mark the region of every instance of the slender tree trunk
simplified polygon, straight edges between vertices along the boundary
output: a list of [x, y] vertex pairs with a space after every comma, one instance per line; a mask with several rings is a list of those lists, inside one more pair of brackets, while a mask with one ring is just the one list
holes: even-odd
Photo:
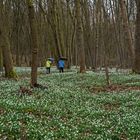
[[30, 13], [28, 13], [30, 25], [31, 37], [32, 53], [32, 57], [31, 72], [31, 86], [34, 87], [37, 85], [37, 75], [38, 59], [38, 45], [37, 30], [35, 16], [35, 12], [33, 4], [33, 0], [26, 0], [27, 2], [28, 8], [28, 12]]
[[120, 7], [123, 21], [123, 25], [124, 31], [126, 34], [126, 40], [128, 44], [128, 48], [130, 57], [131, 57], [131, 62], [133, 66], [134, 60], [134, 51], [132, 38], [131, 33], [130, 26], [129, 28], [128, 16], [126, 6], [126, 0], [119, 0]]
[[135, 37], [135, 55], [134, 64], [133, 71], [140, 74], [140, 1], [138, 0], [136, 0], [137, 10], [136, 22]]
[[85, 55], [84, 46], [83, 31], [81, 17], [81, 9], [80, 0], [75, 0], [76, 12], [77, 25], [75, 26], [77, 27], [76, 32], [77, 43], [78, 51], [78, 58], [80, 65], [80, 73], [86, 72], [85, 71]]
[[4, 70], [3, 69], [3, 60], [2, 51], [2, 47], [0, 47], [0, 71]]

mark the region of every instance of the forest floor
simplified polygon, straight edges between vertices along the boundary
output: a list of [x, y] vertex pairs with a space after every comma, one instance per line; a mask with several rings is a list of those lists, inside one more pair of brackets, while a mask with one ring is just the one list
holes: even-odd
[[[99, 73], [90, 72], [90, 71], [84, 74], [77, 74], [76, 71], [71, 71], [61, 74], [57, 73], [53, 73], [49, 75], [45, 75], [42, 69], [39, 73], [38, 79], [38, 83], [48, 88], [29, 89], [29, 83], [30, 79], [29, 75], [29, 71], [20, 71], [19, 69], [18, 73], [20, 77], [18, 81], [2, 79], [0, 81], [0, 139], [18, 139], [41, 140], [55, 140], [59, 139], [78, 140], [95, 140], [93, 139], [102, 140], [140, 140], [140, 75], [131, 74], [127, 73], [115, 73], [117, 72], [110, 73], [110, 79], [111, 85], [106, 87], [105, 75], [103, 72]], [[30, 90], [30, 94], [21, 93], [20, 86], [25, 87]]]

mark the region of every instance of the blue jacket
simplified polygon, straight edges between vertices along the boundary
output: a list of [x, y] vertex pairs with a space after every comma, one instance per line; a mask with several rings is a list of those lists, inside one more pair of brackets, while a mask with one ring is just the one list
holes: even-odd
[[64, 68], [65, 63], [64, 62], [63, 60], [59, 60], [58, 63], [58, 67], [60, 68]]

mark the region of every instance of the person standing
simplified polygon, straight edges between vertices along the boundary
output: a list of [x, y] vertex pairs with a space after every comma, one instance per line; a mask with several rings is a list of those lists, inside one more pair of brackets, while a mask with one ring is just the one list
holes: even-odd
[[46, 62], [46, 74], [50, 74], [51, 64], [52, 63], [51, 60], [48, 59]]
[[60, 59], [59, 58], [58, 64], [59, 72], [62, 73], [64, 72], [64, 67], [65, 65], [64, 60]]

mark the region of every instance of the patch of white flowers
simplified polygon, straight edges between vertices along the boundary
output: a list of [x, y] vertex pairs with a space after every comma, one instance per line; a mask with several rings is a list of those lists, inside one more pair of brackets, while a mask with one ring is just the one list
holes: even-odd
[[[28, 86], [29, 82], [29, 78], [22, 79], [18, 81], [6, 80], [0, 81], [0, 139], [19, 139], [24, 137], [31, 140], [38, 139], [44, 140], [63, 139], [95, 139], [100, 140], [104, 139], [108, 140], [125, 138], [130, 140], [133, 139], [140, 139], [140, 91], [131, 91], [108, 93], [104, 93], [94, 94], [89, 91], [89, 88], [93, 86], [101, 86], [105, 85], [105, 77], [104, 73], [101, 74], [92, 72], [88, 72], [85, 74], [77, 74], [75, 71], [62, 74], [57, 73], [48, 76], [43, 74], [44, 69], [39, 69], [43, 73], [39, 76], [38, 80], [40, 84], [48, 86], [48, 89], [34, 89], [32, 95], [19, 96], [19, 85]], [[139, 75], [121, 74], [114, 73], [116, 74], [111, 73], [110, 78], [113, 83], [121, 84], [138, 85], [140, 86], [140, 79]], [[23, 69], [17, 68], [18, 73], [24, 74], [25, 70], [29, 75], [30, 69]]]

